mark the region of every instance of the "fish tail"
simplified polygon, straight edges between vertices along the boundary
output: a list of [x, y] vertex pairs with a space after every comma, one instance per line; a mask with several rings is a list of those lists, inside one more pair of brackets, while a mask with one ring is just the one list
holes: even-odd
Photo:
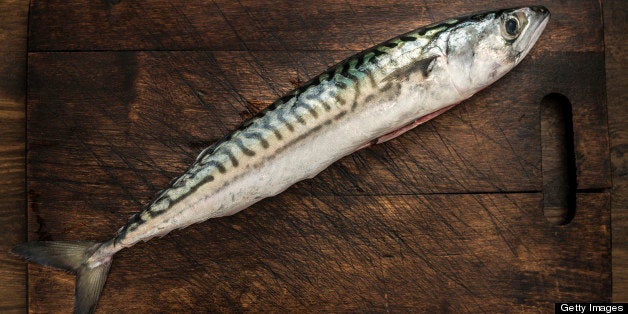
[[51, 241], [37, 241], [20, 244], [12, 249], [12, 253], [22, 257], [32, 262], [70, 272], [76, 275], [74, 313], [92, 313], [95, 307], [106, 280], [112, 260], [110, 256], [95, 262], [88, 262], [88, 260], [100, 246], [102, 244], [96, 242], [80, 241], [73, 242]]

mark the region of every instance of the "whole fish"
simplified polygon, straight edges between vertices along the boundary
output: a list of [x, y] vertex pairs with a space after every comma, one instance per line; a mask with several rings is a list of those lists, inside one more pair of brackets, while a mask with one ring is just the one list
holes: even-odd
[[19, 245], [13, 249], [14, 253], [36, 263], [76, 273], [75, 313], [93, 312], [105, 282], [114, 254], [122, 249], [207, 219], [235, 214], [262, 199], [279, 193], [298, 181], [313, 177], [337, 160], [362, 148], [389, 140], [443, 112], [499, 79], [521, 61], [538, 39], [549, 19], [548, 9], [539, 6], [498, 10], [451, 19], [430, 25], [393, 38], [346, 59], [278, 100], [242, 125], [235, 131], [201, 152], [189, 169], [174, 181], [106, 242], [31, 242]]

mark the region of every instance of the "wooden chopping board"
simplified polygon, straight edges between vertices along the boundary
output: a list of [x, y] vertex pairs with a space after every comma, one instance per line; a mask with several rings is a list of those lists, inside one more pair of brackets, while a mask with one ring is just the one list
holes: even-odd
[[[610, 301], [609, 156], [604, 87], [604, 58], [600, 4], [594, 1], [546, 2], [553, 18], [531, 54], [503, 79], [442, 116], [394, 140], [347, 156], [313, 179], [298, 183], [283, 194], [263, 201], [234, 216], [199, 224], [118, 253], [98, 307], [100, 312], [245, 311], [364, 311], [451, 310], [484, 311], [551, 310], [555, 301]], [[509, 1], [435, 1], [428, 4], [411, 1], [322, 1], [306, 3], [287, 1], [189, 1], [184, 3], [113, 1], [32, 1], [29, 26], [28, 121], [28, 211], [30, 240], [106, 240], [160, 189], [186, 168], [200, 151], [283, 94], [354, 53], [393, 36], [439, 20], [481, 10], [522, 4]], [[577, 183], [575, 216], [568, 224], [557, 226], [544, 217], [541, 101], [551, 92], [566, 95], [572, 106], [573, 141]], [[29, 300], [31, 311], [68, 311], [72, 305], [74, 277], [30, 264], [29, 269]]]

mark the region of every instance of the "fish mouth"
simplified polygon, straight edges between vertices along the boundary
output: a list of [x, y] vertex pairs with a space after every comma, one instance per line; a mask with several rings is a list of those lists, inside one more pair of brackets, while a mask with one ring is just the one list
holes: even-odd
[[527, 31], [520, 38], [517, 46], [524, 46], [520, 49], [515, 49], [520, 51], [517, 55], [516, 63], [519, 63], [528, 53], [530, 51], [541, 35], [549, 21], [551, 15], [548, 9], [542, 6], [535, 6], [527, 8], [530, 10], [532, 20]]

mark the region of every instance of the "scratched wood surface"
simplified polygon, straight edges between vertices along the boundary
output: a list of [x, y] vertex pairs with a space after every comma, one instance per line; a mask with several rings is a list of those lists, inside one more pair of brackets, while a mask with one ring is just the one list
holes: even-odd
[[[103, 312], [193, 310], [412, 310], [548, 310], [557, 301], [610, 301], [610, 195], [611, 179], [604, 87], [604, 54], [600, 3], [594, 1], [556, 2], [546, 4], [554, 16], [538, 45], [521, 65], [499, 82], [444, 115], [399, 138], [344, 158], [312, 180], [301, 182], [279, 196], [263, 201], [237, 215], [197, 225], [117, 254], [98, 309]], [[201, 149], [289, 90], [355, 52], [404, 31], [462, 13], [509, 5], [505, 2], [436, 1], [428, 6], [411, 1], [356, 1], [295, 4], [284, 0], [267, 3], [253, 1], [170, 4], [160, 1], [141, 3], [129, 1], [78, 2], [32, 1], [30, 16], [28, 94], [28, 227], [30, 240], [106, 239], [175, 175], [183, 171]], [[553, 226], [543, 217], [539, 109], [541, 98], [554, 91], [568, 96], [573, 106], [575, 147], [579, 193], [576, 217], [568, 226]], [[64, 311], [71, 307], [74, 277], [32, 265], [29, 269], [29, 306], [32, 311]]]

